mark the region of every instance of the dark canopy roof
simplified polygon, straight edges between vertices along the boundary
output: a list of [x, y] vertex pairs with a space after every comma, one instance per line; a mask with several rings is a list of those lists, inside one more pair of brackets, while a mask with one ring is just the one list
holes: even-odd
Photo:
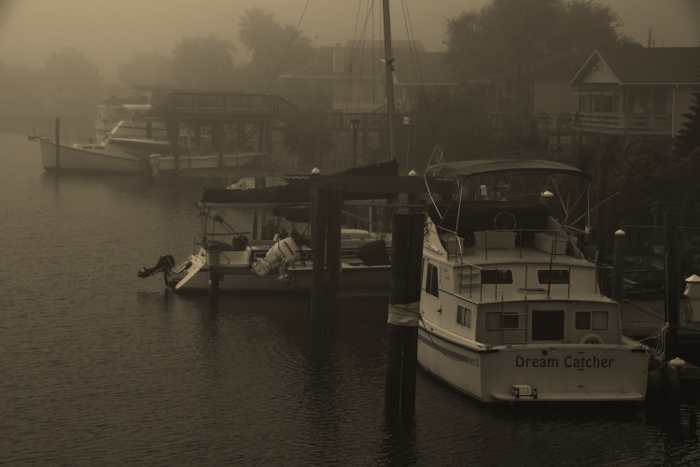
[[428, 167], [425, 172], [425, 176], [432, 177], [453, 178], [462, 180], [471, 176], [508, 172], [531, 171], [542, 171], [550, 173], [557, 173], [566, 174], [589, 178], [589, 174], [575, 167], [558, 162], [552, 161], [529, 159], [480, 159], [476, 160], [461, 161], [438, 164]]

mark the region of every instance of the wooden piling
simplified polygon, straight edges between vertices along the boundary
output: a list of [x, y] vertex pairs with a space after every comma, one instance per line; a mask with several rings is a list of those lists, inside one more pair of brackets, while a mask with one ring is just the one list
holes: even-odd
[[327, 189], [328, 199], [327, 212], [326, 247], [326, 291], [324, 299], [324, 308], [329, 311], [332, 316], [336, 307], [337, 293], [340, 287], [341, 275], [341, 239], [342, 205], [343, 201], [341, 189], [336, 188]]
[[396, 413], [399, 409], [405, 414], [412, 414], [415, 409], [415, 389], [419, 311], [418, 303], [420, 299], [421, 286], [422, 254], [425, 215], [421, 213], [395, 213], [393, 217], [391, 284], [387, 333], [387, 365], [385, 391], [385, 408], [388, 413]]
[[667, 338], [665, 359], [667, 362], [677, 357], [677, 340], [679, 321], [679, 306], [680, 262], [678, 256], [677, 233], [677, 214], [674, 212], [664, 213], [664, 235], [665, 257], [666, 285], [665, 289], [666, 297], [666, 320], [669, 326]]
[[612, 298], [618, 302], [622, 300], [624, 267], [625, 243], [625, 232], [622, 225], [619, 230], [615, 232], [614, 249], [613, 287], [612, 288]]
[[55, 139], [56, 143], [55, 148], [55, 173], [57, 174], [61, 171], [60, 156], [60, 117], [55, 117]]
[[219, 293], [219, 284], [221, 276], [221, 273], [219, 265], [220, 261], [220, 253], [218, 249], [213, 249], [208, 252], [208, 259], [210, 270], [210, 286], [209, 291], [210, 295], [214, 297], [218, 297]]
[[323, 337], [324, 315], [324, 302], [326, 274], [325, 275], [326, 257], [326, 247], [328, 204], [328, 194], [326, 189], [322, 188], [314, 188], [312, 192], [312, 212], [311, 216], [312, 224], [311, 228], [312, 252], [312, 277], [310, 330], [312, 339], [319, 339]]

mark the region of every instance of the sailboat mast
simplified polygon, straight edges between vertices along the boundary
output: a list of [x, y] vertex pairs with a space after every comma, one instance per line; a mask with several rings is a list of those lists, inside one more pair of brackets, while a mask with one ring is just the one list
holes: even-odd
[[385, 51], [385, 74], [386, 84], [387, 106], [389, 133], [389, 156], [390, 160], [394, 160], [395, 150], [394, 104], [393, 77], [393, 65], [391, 33], [389, 6], [389, 0], [383, 0], [383, 15]]

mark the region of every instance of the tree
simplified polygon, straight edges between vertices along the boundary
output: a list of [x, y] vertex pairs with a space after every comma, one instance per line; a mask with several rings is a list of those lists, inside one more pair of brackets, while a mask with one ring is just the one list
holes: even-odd
[[233, 78], [235, 45], [228, 40], [213, 35], [208, 37], [186, 37], [177, 43], [173, 52], [172, 69], [176, 84], [193, 87], [209, 89], [223, 89], [230, 86]]
[[52, 52], [45, 61], [43, 73], [47, 84], [47, 88], [52, 95], [61, 113], [70, 112], [94, 112], [94, 106], [101, 96], [103, 89], [104, 80], [96, 65], [86, 59], [83, 53], [69, 47], [64, 47], [61, 52]]
[[414, 131], [414, 152], [420, 154], [432, 154], [435, 144], [439, 144], [448, 156], [457, 159], [465, 159], [464, 148], [468, 147], [474, 158], [487, 147], [490, 137], [488, 113], [484, 100], [479, 98], [477, 93], [466, 87], [461, 87], [453, 92], [438, 88], [428, 90], [424, 93], [419, 94], [415, 103], [410, 110], [410, 116], [415, 117], [418, 124]]
[[301, 169], [307, 172], [314, 167], [323, 168], [323, 154], [334, 149], [335, 145], [331, 140], [327, 132], [319, 127], [319, 121], [311, 111], [305, 111], [300, 114], [296, 124], [290, 126], [285, 130], [284, 137], [284, 145], [289, 151], [289, 152], [298, 156], [297, 162], [297, 166]]
[[173, 80], [170, 72], [173, 66], [171, 60], [157, 53], [138, 53], [128, 62], [118, 67], [117, 71], [120, 82], [131, 84], [173, 84]]
[[459, 76], [463, 78], [476, 75], [508, 71], [517, 73], [519, 67], [525, 74], [529, 63], [546, 55], [564, 50], [578, 43], [587, 43], [604, 46], [634, 45], [633, 40], [617, 31], [621, 23], [617, 15], [607, 7], [588, 0], [492, 0], [479, 10], [474, 9], [448, 21], [447, 33], [448, 61], [452, 63]]
[[693, 98], [688, 112], [682, 115], [688, 120], [681, 124], [682, 127], [674, 140], [674, 151], [677, 155], [685, 157], [688, 156], [700, 147], [700, 80], [698, 80], [698, 84], [692, 94]]
[[51, 53], [44, 63], [44, 69], [52, 90], [58, 98], [67, 100], [100, 96], [104, 80], [95, 64], [86, 59], [83, 53], [69, 47], [64, 47], [62, 51]]
[[310, 63], [314, 58], [315, 54], [309, 39], [303, 35], [301, 31], [297, 31], [295, 26], [289, 25], [282, 26], [274, 20], [274, 15], [258, 7], [246, 10], [244, 15], [239, 18], [239, 38], [246, 49], [252, 52], [252, 56], [247, 74], [250, 85], [256, 90], [267, 92], [274, 81], [278, 73]]

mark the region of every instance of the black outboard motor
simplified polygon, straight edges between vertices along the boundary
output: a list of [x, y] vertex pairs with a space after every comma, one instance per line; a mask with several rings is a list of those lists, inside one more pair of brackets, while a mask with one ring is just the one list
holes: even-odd
[[147, 268], [143, 267], [137, 271], [137, 276], [141, 278], [146, 278], [156, 274], [160, 272], [164, 272], [164, 279], [167, 286], [167, 277], [171, 272], [172, 269], [175, 265], [174, 258], [170, 255], [162, 255], [155, 266], [151, 268]]

